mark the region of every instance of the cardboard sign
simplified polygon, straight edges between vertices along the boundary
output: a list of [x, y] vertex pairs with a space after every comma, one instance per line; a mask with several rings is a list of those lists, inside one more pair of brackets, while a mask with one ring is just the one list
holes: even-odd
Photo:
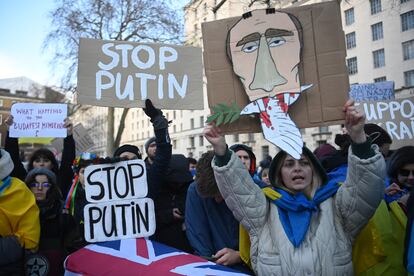
[[78, 124], [73, 127], [73, 136], [75, 141], [77, 157], [81, 152], [85, 152], [87, 151], [94, 146], [94, 142], [93, 141], [86, 129], [84, 128], [82, 124]]
[[123, 41], [110, 41], [87, 39], [82, 38], [80, 42], [78, 76], [78, 103], [83, 104], [129, 108], [130, 107], [144, 107], [144, 101], [149, 97], [157, 108], [175, 109], [203, 109], [203, 85], [202, 72], [201, 49], [194, 47], [162, 44], [138, 43]]
[[145, 162], [142, 160], [130, 160], [111, 164], [94, 165], [86, 167], [84, 174], [85, 179], [87, 183], [85, 187], [86, 197], [87, 201], [92, 202], [96, 202], [120, 200], [139, 198], [145, 197], [148, 191]]
[[91, 204], [87, 204], [84, 209], [85, 227], [85, 240], [92, 243], [95, 242], [105, 241], [152, 236], [155, 232], [155, 213], [153, 200], [149, 198], [145, 198], [139, 199], [107, 202]]
[[[345, 63], [346, 52], [339, 5], [334, 1], [291, 8], [282, 10], [293, 15], [299, 20], [301, 27], [301, 39], [300, 62], [296, 70], [300, 81], [300, 91], [307, 85], [311, 85], [289, 109], [289, 114], [298, 127], [302, 128], [317, 126], [323, 124], [335, 124], [343, 121], [343, 115], [342, 108], [348, 97], [349, 85], [347, 69]], [[204, 50], [204, 62], [207, 81], [208, 98], [210, 107], [223, 103], [229, 105], [234, 102], [242, 109], [247, 106], [250, 101], [239, 77], [233, 71], [233, 67], [226, 52], [227, 34], [241, 17], [202, 23]], [[262, 132], [261, 125], [257, 116], [253, 118], [248, 116], [243, 116], [235, 122], [221, 127], [225, 133], [234, 132]], [[282, 70], [278, 70], [286, 80], [291, 77], [283, 76]], [[254, 82], [248, 85], [255, 88]], [[284, 60], [284, 55], [278, 55]], [[294, 30], [286, 30], [294, 33]], [[274, 41], [275, 44], [281, 41]], [[246, 37], [246, 41], [251, 39]], [[285, 39], [288, 44], [289, 39]]]
[[12, 105], [11, 114], [14, 118], [14, 124], [9, 128], [10, 137], [67, 137], [67, 131], [64, 127], [64, 120], [67, 116], [67, 104], [45, 104], [23, 103], [17, 103]]
[[403, 99], [398, 99], [386, 101], [368, 102], [364, 102], [358, 103], [358, 110], [364, 110], [367, 119], [367, 123], [373, 123], [377, 124], [383, 128], [388, 132], [392, 139], [391, 149], [397, 149], [403, 146], [409, 145], [413, 145], [414, 131], [414, 97], [411, 97]]
[[386, 100], [390, 100], [395, 98], [394, 93], [394, 81], [387, 81], [385, 82], [372, 83], [360, 84], [355, 84], [351, 85], [349, 93], [349, 97], [357, 101], [367, 101], [374, 100], [372, 101]]

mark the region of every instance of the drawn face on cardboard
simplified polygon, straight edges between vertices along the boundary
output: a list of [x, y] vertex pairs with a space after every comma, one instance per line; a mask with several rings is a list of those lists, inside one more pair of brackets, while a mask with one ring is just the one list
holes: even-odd
[[298, 73], [298, 65], [300, 61], [301, 40], [298, 29], [301, 28], [298, 22], [295, 24], [291, 16], [286, 13], [266, 10], [255, 10], [246, 14], [230, 29], [227, 39], [227, 52], [233, 64], [233, 69], [235, 73], [240, 79], [248, 96], [251, 101], [261, 98], [287, 92], [300, 92], [300, 85]]

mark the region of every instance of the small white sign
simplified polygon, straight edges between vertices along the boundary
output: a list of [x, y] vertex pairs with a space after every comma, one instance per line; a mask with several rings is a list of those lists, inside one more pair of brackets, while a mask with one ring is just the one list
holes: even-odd
[[12, 105], [11, 114], [13, 117], [13, 125], [9, 128], [10, 137], [67, 137], [67, 131], [64, 127], [64, 120], [67, 116], [67, 104], [46, 104], [24, 103], [17, 103]]
[[131, 160], [110, 164], [94, 165], [86, 167], [84, 174], [86, 183], [85, 187], [86, 193], [86, 198], [88, 202], [99, 202], [108, 201], [125, 200], [145, 197], [148, 192], [145, 164], [144, 160]]
[[350, 98], [358, 102], [363, 101], [384, 101], [394, 99], [394, 81], [386, 81], [384, 82], [371, 83], [359, 84], [354, 84], [350, 86], [349, 94]]
[[84, 209], [84, 225], [85, 229], [84, 234], [86, 241], [93, 243], [96, 242], [107, 241], [131, 238], [147, 237], [153, 235], [156, 227], [154, 205], [153, 200], [149, 198], [144, 198], [138, 199], [87, 204]]

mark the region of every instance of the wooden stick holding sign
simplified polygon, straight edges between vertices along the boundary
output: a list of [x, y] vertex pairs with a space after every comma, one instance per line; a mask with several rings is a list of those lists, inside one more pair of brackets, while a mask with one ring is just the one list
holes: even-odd
[[67, 116], [67, 104], [45, 104], [23, 103], [17, 103], [12, 105], [11, 114], [13, 117], [13, 123], [10, 128], [10, 137], [67, 137], [67, 130], [64, 126], [64, 121]]
[[84, 175], [86, 182], [85, 188], [87, 201], [92, 203], [87, 205], [84, 210], [85, 232], [85, 239], [89, 242], [105, 241], [129, 238], [146, 237], [152, 235], [156, 230], [154, 204], [151, 198], [146, 198], [148, 189], [145, 164], [143, 160], [130, 160], [111, 164], [94, 165], [86, 167]]

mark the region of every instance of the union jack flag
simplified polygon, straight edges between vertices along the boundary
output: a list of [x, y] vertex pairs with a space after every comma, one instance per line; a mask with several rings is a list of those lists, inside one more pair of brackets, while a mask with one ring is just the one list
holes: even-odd
[[94, 275], [148, 275], [152, 276], [159, 275], [190, 275], [194, 276], [209, 275], [235, 276], [246, 275], [242, 273], [206, 260], [200, 257], [186, 253], [160, 243], [144, 238], [103, 242], [89, 245], [68, 256], [65, 262], [65, 276]]

